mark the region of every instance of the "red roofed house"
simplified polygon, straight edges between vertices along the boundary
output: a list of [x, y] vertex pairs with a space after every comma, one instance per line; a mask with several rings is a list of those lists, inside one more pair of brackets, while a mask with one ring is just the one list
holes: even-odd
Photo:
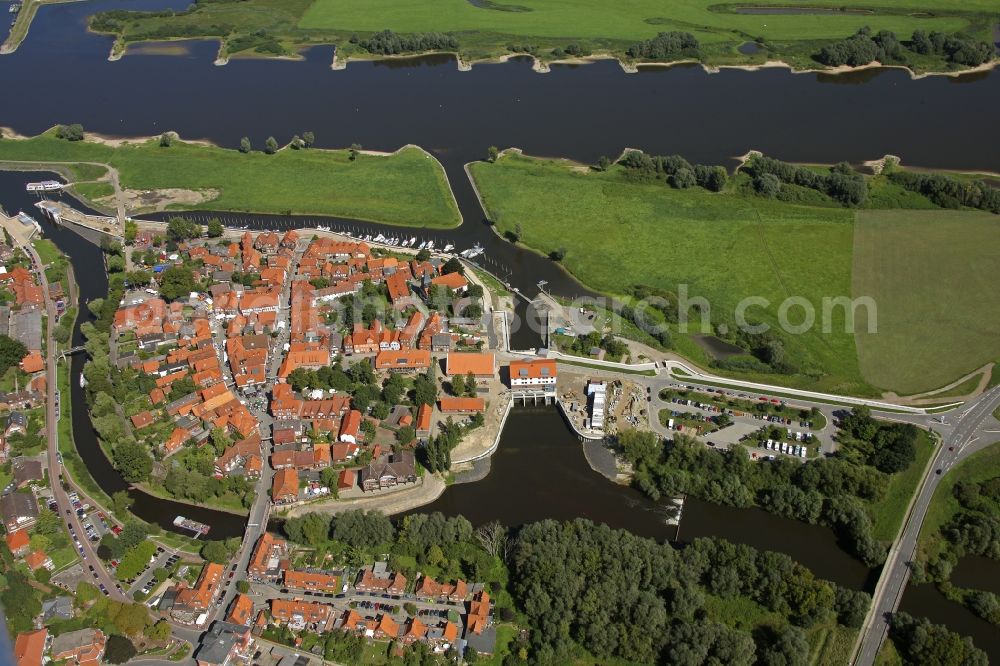
[[456, 292], [464, 292], [468, 286], [468, 281], [461, 273], [455, 272], [436, 277], [431, 280], [432, 286], [444, 286]]
[[473, 374], [476, 378], [492, 378], [497, 370], [494, 353], [450, 352], [447, 357], [446, 366], [446, 374], [449, 376]]
[[432, 423], [432, 407], [426, 404], [421, 404], [418, 410], [415, 428], [417, 436], [426, 436], [430, 434]]
[[98, 666], [104, 653], [107, 637], [100, 629], [87, 628], [62, 634], [52, 639], [51, 650], [52, 661], [63, 662], [68, 666]]
[[30, 549], [30, 539], [27, 530], [21, 529], [9, 533], [5, 536], [8, 548], [15, 557], [21, 557], [27, 554]]
[[46, 647], [48, 636], [47, 628], [43, 628], [38, 630], [27, 632], [23, 632], [17, 635], [14, 647], [14, 657], [16, 666], [41, 666], [43, 657]]
[[375, 369], [381, 371], [386, 370], [392, 372], [403, 372], [426, 369], [430, 367], [431, 359], [430, 351], [423, 349], [404, 349], [397, 351], [381, 351], [376, 355]]
[[521, 386], [540, 386], [555, 385], [557, 380], [557, 370], [556, 361], [547, 359], [536, 359], [524, 361], [512, 361], [509, 366], [510, 382], [512, 387]]
[[288, 468], [279, 470], [275, 473], [272, 486], [272, 501], [277, 504], [282, 503], [295, 502], [298, 496], [299, 482], [297, 471], [293, 468]]
[[31, 571], [36, 571], [42, 568], [48, 569], [50, 572], [55, 568], [51, 557], [39, 549], [28, 554], [24, 559], [25, 562]]
[[360, 411], [352, 409], [342, 420], [339, 435], [340, 442], [356, 443], [360, 434], [360, 428], [362, 420], [362, 415]]
[[20, 369], [24, 372], [30, 374], [45, 370], [45, 358], [37, 351], [32, 351], [19, 362]]
[[485, 411], [486, 406], [484, 398], [454, 397], [442, 396], [439, 401], [439, 405], [441, 412], [446, 414], [453, 413], [481, 413]]

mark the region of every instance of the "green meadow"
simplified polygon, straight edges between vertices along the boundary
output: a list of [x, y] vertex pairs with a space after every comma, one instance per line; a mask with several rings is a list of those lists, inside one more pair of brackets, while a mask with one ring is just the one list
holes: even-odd
[[1000, 357], [1000, 291], [996, 287], [997, 256], [1000, 251], [1000, 219], [988, 213], [944, 210], [867, 210], [857, 212], [853, 256], [853, 291], [856, 296], [870, 296], [877, 305], [877, 331], [869, 334], [867, 317], [858, 317], [856, 336], [860, 366], [866, 381], [907, 395], [942, 387]]
[[[352, 161], [347, 150], [283, 149], [272, 155], [257, 151], [245, 154], [235, 150], [178, 141], [166, 149], [153, 140], [114, 147], [86, 140], [73, 142], [57, 139], [52, 131], [26, 140], [0, 140], [0, 162], [25, 161], [52, 163], [92, 162], [110, 165], [119, 171], [123, 187], [135, 190], [175, 188], [218, 194], [195, 208], [270, 213], [286, 213], [342, 216], [392, 224], [445, 228], [459, 225], [460, 218], [440, 163], [418, 148], [405, 148], [389, 156], [359, 155]], [[108, 188], [90, 184], [83, 188], [83, 194], [107, 196]]]
[[[501, 234], [512, 232], [520, 225], [522, 243], [545, 254], [565, 247], [564, 267], [590, 288], [620, 296], [639, 283], [677, 294], [685, 284], [690, 297], [705, 297], [711, 306], [712, 322], [733, 323], [737, 306], [746, 297], [765, 299], [770, 305], [750, 307], [746, 312], [747, 320], [777, 326], [779, 304], [790, 296], [806, 299], [819, 314], [823, 297], [849, 296], [854, 213], [841, 208], [792, 205], [727, 191], [717, 194], [698, 188], [674, 190], [660, 182], [636, 183], [626, 179], [620, 166], [603, 173], [563, 162], [507, 154], [494, 164], [474, 163], [470, 168], [487, 209]], [[788, 353], [806, 373], [780, 378], [785, 383], [851, 393], [871, 393], [858, 368], [852, 332], [845, 326], [842, 309], [834, 309], [829, 334], [815, 331], [783, 338]], [[692, 309], [689, 333], [701, 333], [701, 319]], [[788, 318], [795, 324], [802, 309], [792, 308]], [[685, 336], [674, 335], [680, 349]]]
[[[748, 320], [777, 328], [779, 305], [788, 297], [804, 298], [816, 312], [816, 325], [803, 334], [781, 334], [787, 355], [801, 371], [796, 375], [753, 375], [775, 383], [848, 394], [871, 395], [891, 390], [906, 395], [941, 387], [1000, 356], [1000, 294], [990, 286], [1000, 248], [1000, 227], [995, 216], [979, 212], [934, 210], [853, 210], [827, 205], [801, 205], [757, 197], [732, 184], [720, 194], [697, 188], [674, 190], [661, 182], [639, 183], [626, 178], [620, 166], [601, 173], [573, 163], [507, 154], [494, 163], [474, 163], [469, 169], [500, 235], [520, 229], [520, 242], [544, 254], [565, 250], [562, 266], [586, 285], [601, 292], [622, 297], [635, 285], [646, 285], [677, 294], [684, 284], [690, 296], [703, 296], [711, 304], [713, 324], [734, 322], [735, 308], [746, 296], [766, 299], [768, 305], [748, 308]], [[876, 305], [877, 334], [867, 334], [867, 309], [858, 307], [853, 325], [845, 319], [845, 307], [827, 307], [830, 315], [824, 318], [824, 299], [870, 296]], [[709, 360], [689, 336], [674, 332], [675, 349], [699, 363]], [[802, 321], [802, 308], [790, 307], [787, 318], [793, 325]], [[699, 333], [697, 314], [692, 310], [690, 333]]]

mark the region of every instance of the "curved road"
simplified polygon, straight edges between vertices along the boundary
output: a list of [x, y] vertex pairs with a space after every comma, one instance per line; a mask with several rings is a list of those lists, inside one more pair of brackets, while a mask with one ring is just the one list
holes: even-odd
[[47, 335], [47, 399], [46, 416], [48, 473], [60, 518], [65, 519], [75, 532], [83, 551], [81, 559], [99, 584], [104, 586], [110, 596], [120, 600], [124, 598], [113, 577], [108, 574], [93, 548], [74, 510], [67, 494], [60, 482], [63, 478], [58, 460], [58, 419], [56, 405], [58, 355], [54, 353], [57, 348], [53, 335], [57, 318], [54, 304], [49, 297], [49, 287], [44, 267], [38, 254], [29, 241], [21, 245], [31, 259], [44, 294], [48, 318]]
[[914, 557], [921, 528], [931, 500], [945, 473], [968, 456], [986, 447], [995, 441], [995, 437], [981, 436], [980, 429], [1000, 403], [1000, 385], [948, 414], [956, 419], [953, 423], [935, 425], [943, 433], [943, 444], [928, 469], [902, 528], [890, 551], [876, 587], [868, 616], [860, 633], [853, 663], [862, 666], [869, 666], [874, 663], [880, 648], [888, 633], [888, 620], [900, 604], [910, 573], [909, 564]]

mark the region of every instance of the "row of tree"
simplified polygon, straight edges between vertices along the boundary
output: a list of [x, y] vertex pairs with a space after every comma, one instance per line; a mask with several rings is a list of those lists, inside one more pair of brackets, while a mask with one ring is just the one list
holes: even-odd
[[883, 64], [906, 64], [910, 53], [945, 57], [948, 62], [965, 66], [977, 66], [989, 61], [993, 56], [993, 46], [986, 42], [962, 35], [950, 35], [940, 32], [925, 33], [922, 29], [915, 31], [910, 41], [904, 44], [892, 31], [884, 30], [874, 33], [867, 27], [863, 27], [855, 34], [843, 40], [822, 47], [814, 58], [827, 66], [862, 66], [876, 61]]
[[699, 42], [691, 33], [678, 31], [661, 32], [651, 39], [638, 42], [627, 49], [626, 54], [631, 58], [646, 60], [660, 61], [674, 59], [678, 57], [689, 57], [694, 58], [698, 57]]
[[406, 34], [401, 35], [387, 29], [372, 35], [369, 39], [357, 39], [355, 35], [351, 40], [370, 53], [384, 55], [395, 55], [409, 53], [417, 53], [435, 50], [457, 50], [459, 45], [458, 40], [452, 35], [438, 32]]
[[627, 152], [621, 163], [627, 170], [627, 175], [634, 179], [640, 180], [663, 179], [674, 188], [681, 189], [697, 186], [716, 192], [723, 191], [729, 176], [722, 166], [693, 165], [680, 155], [652, 156], [637, 150]]
[[920, 192], [938, 206], [949, 208], [969, 207], [1000, 214], [1000, 191], [981, 180], [963, 180], [942, 174], [920, 173], [898, 170], [894, 170], [888, 176], [890, 181], [910, 191]]
[[781, 183], [799, 186], [819, 191], [847, 206], [860, 206], [867, 200], [868, 188], [864, 177], [845, 162], [833, 166], [824, 174], [808, 168], [794, 165], [762, 155], [755, 155], [743, 168], [753, 179], [753, 187], [758, 193], [768, 196], [778, 196]]

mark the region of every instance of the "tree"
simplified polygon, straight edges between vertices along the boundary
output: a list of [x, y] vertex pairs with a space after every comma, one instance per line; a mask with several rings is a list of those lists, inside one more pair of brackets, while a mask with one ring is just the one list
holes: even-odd
[[291, 149], [297, 150], [301, 149], [305, 147], [305, 143], [299, 135], [294, 135], [290, 143]]
[[69, 141], [81, 141], [84, 137], [84, 130], [81, 124], [73, 124], [69, 125], [58, 125], [56, 131], [56, 138], [63, 139]]
[[405, 383], [401, 376], [397, 373], [391, 373], [383, 385], [382, 392], [383, 398], [386, 403], [390, 405], [395, 405], [399, 404], [405, 392]]
[[460, 374], [455, 374], [451, 380], [451, 390], [454, 396], [462, 396], [465, 392], [465, 377]]
[[126, 243], [133, 243], [136, 238], [138, 230], [138, 226], [136, 222], [132, 220], [126, 220], [123, 229], [123, 237]]
[[24, 344], [6, 335], [0, 335], [0, 375], [4, 374], [12, 367], [17, 366], [22, 359], [27, 355], [28, 351]]
[[471, 369], [467, 374], [465, 380], [465, 393], [467, 397], [476, 397], [478, 394], [478, 387], [476, 378]]
[[464, 275], [464, 266], [460, 260], [456, 257], [452, 257], [443, 264], [441, 270], [442, 274], [458, 273]]
[[213, 218], [209, 220], [207, 227], [207, 235], [213, 238], [217, 238], [222, 236], [224, 232], [224, 226], [219, 218]]
[[304, 144], [304, 147], [309, 148], [313, 146], [315, 142], [315, 136], [313, 132], [309, 131], [305, 131], [302, 135], [302, 139]]
[[607, 156], [602, 155], [598, 160], [596, 167], [597, 170], [602, 172], [606, 171], [610, 168], [611, 162]]
[[174, 300], [186, 296], [196, 289], [196, 284], [191, 269], [180, 266], [172, 266], [161, 272], [159, 280], [159, 290], [161, 295], [168, 300]]
[[675, 188], [680, 189], [684, 189], [695, 186], [697, 182], [694, 170], [684, 167], [677, 170], [670, 178], [670, 184]]
[[490, 146], [487, 151], [487, 158], [488, 162], [492, 163], [496, 162], [499, 156], [499, 149], [495, 146]]
[[161, 619], [146, 631], [145, 635], [152, 641], [156, 643], [163, 643], [170, 637], [171, 631], [171, 626], [166, 619]]
[[893, 613], [890, 622], [889, 635], [903, 659], [903, 663], [920, 664], [963, 664], [963, 666], [985, 666], [988, 662], [986, 654], [974, 646], [970, 638], [964, 638], [942, 625], [935, 625], [925, 618], [915, 618], [904, 612]]
[[265, 153], [270, 155], [276, 153], [278, 149], [278, 144], [276, 140], [273, 136], [269, 136], [265, 142]]
[[113, 460], [115, 467], [122, 475], [127, 482], [139, 482], [147, 480], [152, 469], [152, 460], [144, 447], [133, 440], [126, 440], [116, 445], [113, 451]]
[[395, 531], [389, 518], [379, 512], [373, 511], [351, 510], [335, 515], [333, 519], [332, 538], [353, 547], [363, 550], [369, 550], [389, 542], [393, 539]]
[[159, 146], [162, 147], [167, 148], [171, 146], [173, 142], [173, 135], [170, 133], [162, 133], [159, 139]]
[[175, 243], [198, 237], [202, 234], [202, 227], [197, 223], [180, 216], [173, 216], [168, 219], [166, 236], [167, 240]]
[[244, 136], [240, 141], [240, 146], [239, 148], [240, 152], [245, 154], [251, 152], [252, 148], [251, 142], [249, 138]]
[[349, 150], [349, 161], [355, 161], [362, 148], [361, 144], [356, 143], [352, 143]]
[[396, 438], [399, 443], [403, 445], [409, 444], [411, 442], [417, 437], [413, 426], [403, 426], [396, 431]]
[[565, 257], [567, 253], [566, 247], [562, 246], [554, 250], [549, 253], [549, 257], [554, 261], [562, 261]]
[[127, 492], [128, 491], [121, 490], [115, 492], [112, 496], [112, 512], [118, 516], [123, 518], [128, 516], [128, 510], [134, 502]]
[[230, 555], [223, 541], [215, 540], [210, 541], [206, 541], [202, 547], [200, 553], [205, 560], [215, 563], [224, 564], [228, 562]]
[[752, 183], [754, 189], [759, 195], [772, 198], [777, 196], [781, 189], [781, 181], [773, 174], [768, 173], [754, 178]]
[[123, 636], [115, 635], [110, 635], [107, 640], [104, 659], [113, 664], [123, 664], [128, 662], [138, 653], [132, 642]]
[[238, 592], [242, 594], [246, 594], [250, 592], [250, 583], [246, 580], [238, 580], [237, 583], [237, 588]]

